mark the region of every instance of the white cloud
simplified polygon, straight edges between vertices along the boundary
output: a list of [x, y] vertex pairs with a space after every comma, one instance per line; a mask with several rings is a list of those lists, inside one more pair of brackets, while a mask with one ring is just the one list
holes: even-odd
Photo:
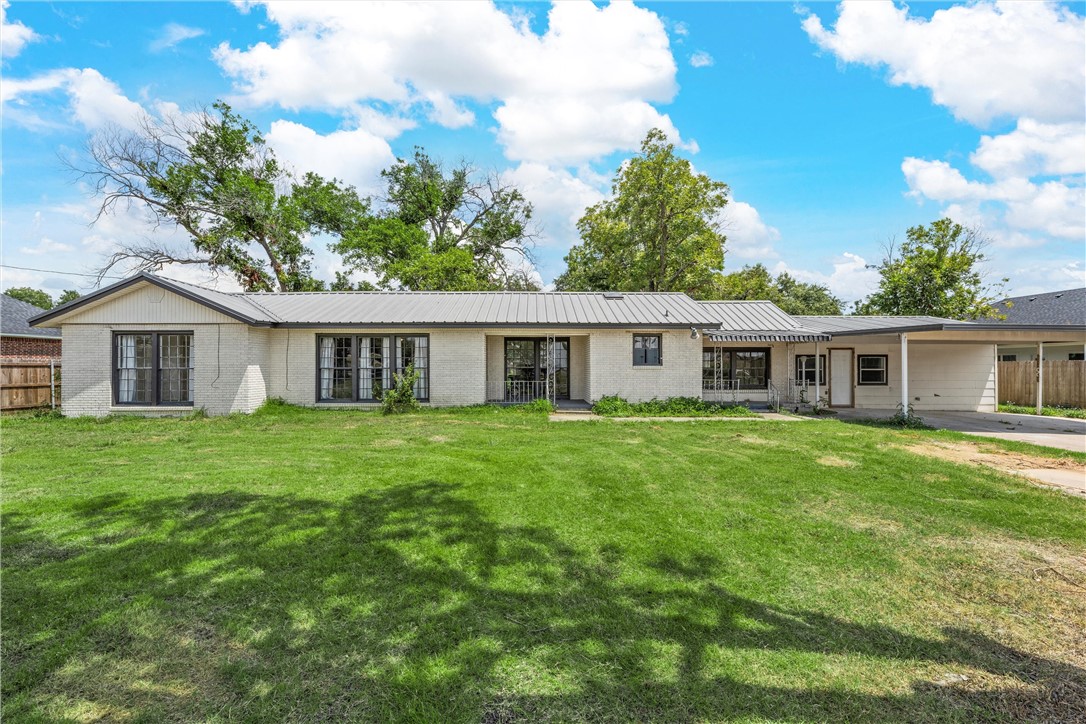
[[1086, 123], [1074, 122], [1059, 124], [1045, 124], [1026, 118], [1018, 120], [1016, 129], [1009, 133], [997, 136], [983, 136], [977, 149], [970, 157], [972, 164], [995, 177], [1008, 176], [1026, 178], [1038, 175], [1066, 175], [1086, 173]]
[[1028, 179], [1009, 177], [988, 183], [967, 180], [960, 171], [944, 161], [932, 161], [909, 157], [901, 165], [912, 196], [951, 205], [946, 208], [960, 215], [960, 223], [977, 223], [998, 232], [1003, 225], [1013, 231], [1040, 233], [1069, 240], [1086, 240], [1086, 192], [1080, 180], [1076, 183], [1052, 180], [1036, 183]]
[[496, 103], [497, 136], [512, 160], [575, 164], [620, 150], [635, 150], [649, 127], [662, 127], [678, 142], [680, 136], [669, 118], [652, 105], [669, 102], [677, 91], [676, 69], [664, 24], [656, 14], [625, 2], [599, 8], [588, 2], [556, 3], [549, 12], [547, 32], [535, 34], [521, 16], [482, 2], [414, 3], [269, 3], [265, 5], [269, 19], [279, 26], [280, 38], [275, 46], [262, 42], [244, 50], [221, 44], [214, 57], [232, 79], [243, 102], [259, 105], [277, 104], [290, 109], [312, 108], [354, 113], [358, 107], [373, 103], [422, 108], [434, 121], [454, 128], [475, 122], [464, 102]]
[[156, 38], [148, 46], [150, 51], [155, 53], [170, 49], [187, 40], [205, 35], [206, 31], [202, 29], [183, 25], [172, 21], [163, 27]]
[[2, 37], [2, 57], [11, 58], [16, 56], [30, 43], [39, 40], [40, 36], [27, 26], [19, 21], [8, 22], [7, 11], [10, 4], [7, 0], [0, 0], [0, 37]]
[[778, 262], [772, 270], [774, 274], [786, 272], [801, 282], [820, 284], [828, 287], [831, 293], [846, 302], [851, 302], [861, 300], [876, 290], [880, 277], [876, 269], [868, 269], [866, 260], [857, 254], [846, 252], [833, 261], [833, 270], [829, 275], [822, 272], [798, 269], [788, 266], [785, 261]]
[[36, 246], [25, 246], [18, 249], [22, 254], [35, 255], [63, 253], [68, 253], [75, 250], [71, 245], [55, 241], [47, 237], [43, 236]]
[[677, 36], [683, 37], [688, 36], [689, 32], [688, 26], [685, 22], [679, 21], [672, 24], [672, 29], [673, 33]]
[[580, 239], [575, 225], [587, 208], [603, 200], [604, 194], [600, 187], [599, 179], [593, 178], [587, 181], [579, 174], [533, 162], [526, 162], [504, 172], [502, 176], [502, 181], [518, 188], [533, 205], [535, 212], [535, 219], [542, 227], [541, 239], [536, 240], [541, 247], [548, 246], [568, 248]]
[[66, 68], [51, 71], [26, 79], [4, 79], [0, 99], [5, 105], [12, 104], [27, 114], [20, 120], [26, 125], [47, 127], [55, 124], [43, 118], [32, 110], [36, 96], [62, 90], [69, 95], [68, 118], [91, 130], [113, 123], [128, 128], [134, 127], [142, 111], [141, 105], [127, 98], [118, 86], [95, 69]]
[[1082, 17], [1065, 7], [1049, 2], [981, 2], [934, 11], [930, 20], [909, 16], [909, 8], [889, 2], [842, 2], [832, 31], [825, 28], [817, 14], [806, 17], [802, 24], [809, 37], [822, 48], [833, 53], [842, 61], [889, 68], [889, 83], [930, 89], [934, 103], [948, 107], [956, 117], [980, 125], [999, 117], [1027, 117], [1050, 123], [1081, 120], [1083, 112], [1083, 98], [1086, 94], [1086, 34]]
[[727, 239], [725, 246], [726, 256], [746, 260], [762, 261], [780, 257], [773, 246], [781, 237], [779, 230], [765, 223], [756, 208], [747, 203], [732, 199], [725, 208], [722, 223], [722, 227]]
[[380, 170], [391, 165], [395, 158], [386, 140], [363, 129], [336, 131], [323, 136], [305, 125], [279, 119], [272, 124], [265, 138], [279, 157], [291, 164], [300, 172], [313, 171], [327, 177], [334, 177], [353, 185], [364, 194], [377, 191]]
[[711, 67], [714, 63], [714, 58], [708, 52], [699, 50], [692, 54], [690, 58], [690, 65], [695, 68]]

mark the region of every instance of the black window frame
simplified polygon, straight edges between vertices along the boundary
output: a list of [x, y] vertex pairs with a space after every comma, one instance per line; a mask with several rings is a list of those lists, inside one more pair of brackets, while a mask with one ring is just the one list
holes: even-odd
[[[889, 366], [887, 354], [858, 354], [856, 357], [856, 382], [857, 386], [888, 386], [889, 382]], [[867, 358], [879, 358], [883, 360], [883, 380], [880, 382], [864, 382], [862, 372], [863, 370], [861, 361]]]
[[[194, 407], [196, 394], [195, 380], [193, 380], [193, 399], [188, 401], [162, 401], [161, 384], [160, 336], [188, 336], [192, 338], [190, 345], [190, 354], [193, 359], [193, 365], [190, 369], [194, 378], [196, 373], [195, 358], [195, 336], [193, 330], [113, 330], [111, 334], [111, 383], [112, 405], [118, 407]], [[120, 370], [118, 366], [118, 338], [133, 335], [151, 336], [152, 383], [153, 401], [121, 401], [119, 396], [120, 390]]]
[[555, 344], [565, 343], [565, 367], [558, 367], [557, 369], [566, 371], [566, 389], [564, 393], [558, 393], [556, 384], [556, 399], [567, 400], [571, 399], [572, 377], [571, 373], [572, 359], [572, 345], [570, 336], [539, 337], [517, 336], [503, 337], [502, 345], [503, 351], [503, 383], [509, 380], [509, 357], [508, 342], [533, 342], [534, 382], [541, 382], [542, 363], [546, 342], [552, 338]]
[[713, 389], [705, 387], [705, 360], [704, 356], [705, 350], [717, 350], [716, 355], [729, 354], [727, 381], [734, 384], [738, 379], [735, 353], [744, 352], [755, 352], [764, 354], [765, 364], [765, 383], [758, 386], [751, 386], [736, 388], [743, 390], [753, 390], [768, 389], [772, 378], [772, 348], [766, 347], [724, 347], [707, 345], [703, 347], [702, 370], [702, 390]]
[[[800, 360], [805, 359], [812, 359], [817, 355], [811, 354], [796, 354], [794, 362], [794, 375], [795, 383], [798, 387], [803, 383], [807, 382], [806, 375], [807, 369], [801, 370], [799, 364]], [[819, 361], [817, 369], [818, 371], [818, 383], [810, 382], [807, 384], [817, 384], [821, 386], [826, 386], [826, 371], [827, 367], [826, 362], [827, 358], [827, 354], [818, 354]], [[801, 377], [801, 372], [804, 373]]]
[[[394, 334], [385, 333], [355, 334], [330, 334], [316, 334], [315, 341], [315, 399], [318, 404], [378, 404], [381, 398], [362, 396], [361, 381], [361, 364], [359, 340], [363, 338], [385, 338], [389, 341], [387, 362], [391, 361], [389, 380], [391, 385], [394, 381], [394, 376], [403, 373], [405, 368], [400, 366], [397, 342], [402, 339], [426, 338], [426, 365], [421, 368], [425, 374], [421, 384], [427, 395], [417, 397], [419, 402], [428, 403], [430, 399], [431, 377], [431, 352], [430, 335], [426, 333]], [[348, 399], [321, 398], [321, 340], [326, 338], [339, 339], [348, 337], [351, 341], [351, 366], [352, 396]], [[366, 393], [370, 394], [373, 386], [367, 385]], [[415, 370], [421, 369], [416, 365]]]
[[[631, 345], [632, 361], [632, 367], [661, 367], [664, 365], [663, 358], [663, 345], [662, 343], [663, 335], [659, 333], [653, 334], [638, 334], [636, 333], [632, 335]], [[639, 338], [651, 338], [656, 338], [657, 342], [657, 361], [654, 363], [648, 361], [648, 356], [646, 353], [644, 362], [637, 362], [637, 342]], [[643, 351], [648, 351], [647, 347]]]

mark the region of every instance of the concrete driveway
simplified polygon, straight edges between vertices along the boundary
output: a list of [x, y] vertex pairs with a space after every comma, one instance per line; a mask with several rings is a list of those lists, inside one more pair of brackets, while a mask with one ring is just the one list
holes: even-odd
[[[1023, 442], [1086, 453], [1086, 420], [1001, 413], [959, 412], [917, 412], [926, 423], [934, 427], [983, 436]], [[890, 410], [865, 410], [841, 409], [836, 411], [841, 420], [888, 417], [896, 413]]]

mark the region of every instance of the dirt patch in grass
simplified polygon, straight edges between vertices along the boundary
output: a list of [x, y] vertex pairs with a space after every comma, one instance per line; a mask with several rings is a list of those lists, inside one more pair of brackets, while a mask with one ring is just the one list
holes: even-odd
[[429, 441], [435, 443], [447, 443], [450, 439], [449, 437], [441, 435], [434, 435], [429, 438]]
[[389, 438], [385, 439], [380, 439], [373, 441], [372, 446], [379, 448], [387, 448], [398, 447], [406, 444], [406, 440], [395, 438]]
[[854, 461], [844, 459], [832, 455], [828, 456], [823, 456], [817, 459], [816, 462], [821, 465], [829, 467], [854, 467], [857, 463]]
[[1086, 480], [1086, 464], [1072, 459], [1046, 457], [1002, 449], [980, 443], [927, 441], [922, 443], [893, 446], [918, 454], [951, 462], [987, 467], [1026, 478], [1033, 482], [1049, 486], [1048, 482], [1035, 476], [1037, 471], [1056, 471], [1077, 472]]

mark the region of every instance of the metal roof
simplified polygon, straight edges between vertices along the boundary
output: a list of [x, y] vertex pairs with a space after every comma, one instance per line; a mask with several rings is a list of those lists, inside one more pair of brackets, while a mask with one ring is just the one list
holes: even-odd
[[990, 320], [991, 322], [1008, 324], [1056, 325], [1079, 325], [1086, 324], [1086, 287], [1073, 289], [1008, 298], [994, 305], [1005, 318], [1001, 320], [997, 319]]
[[45, 338], [52, 338], [59, 339], [61, 335], [60, 329], [42, 329], [31, 327], [28, 320], [43, 313], [43, 309], [34, 305], [3, 294], [0, 298], [0, 334], [7, 336]]
[[222, 292], [146, 273], [142, 273], [40, 315], [31, 320], [36, 324], [52, 321], [84, 305], [141, 282], [155, 284], [245, 323], [260, 326], [469, 326], [558, 325], [672, 327], [702, 327], [715, 325], [714, 316], [683, 293], [461, 292], [338, 292], [238, 293]]
[[969, 325], [970, 323], [957, 320], [928, 316], [855, 316], [795, 316], [796, 321], [808, 329], [833, 335], [876, 334], [904, 331], [935, 330], [942, 329], [944, 325]]
[[683, 293], [624, 293], [620, 294], [553, 292], [302, 292], [298, 293], [256, 293], [243, 296], [271, 314], [279, 326], [342, 325], [440, 325], [473, 326], [529, 325], [650, 326], [703, 326], [712, 324], [714, 317]]
[[698, 303], [711, 312], [717, 320], [719, 329], [706, 330], [705, 334], [711, 341], [722, 342], [800, 342], [829, 341], [831, 336], [807, 328], [770, 301], [710, 301]]

